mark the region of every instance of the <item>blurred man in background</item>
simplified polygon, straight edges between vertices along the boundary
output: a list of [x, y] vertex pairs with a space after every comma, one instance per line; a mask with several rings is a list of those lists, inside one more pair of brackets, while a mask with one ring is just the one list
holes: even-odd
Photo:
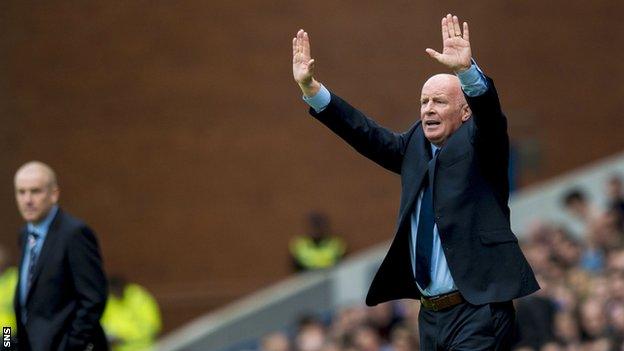
[[8, 253], [2, 245], [0, 245], [0, 327], [11, 327], [11, 330], [15, 330], [16, 326], [16, 322], [13, 305], [14, 296], [18, 278], [17, 268], [9, 265]]
[[109, 281], [110, 293], [101, 322], [114, 351], [126, 351], [151, 350], [162, 325], [161, 317], [157, 302], [147, 290], [135, 283], [127, 283], [125, 279], [120, 276], [112, 276]]
[[108, 350], [108, 345], [99, 321], [106, 302], [107, 286], [95, 233], [83, 222], [65, 212], [57, 205], [60, 193], [55, 172], [46, 164], [34, 160], [21, 166], [16, 173], [14, 180], [16, 201], [19, 211], [26, 223], [21, 233], [20, 241], [22, 254], [15, 300], [18, 346], [19, 351], [82, 350]]
[[608, 179], [606, 189], [607, 187], [608, 210], [613, 212], [617, 219], [620, 229], [624, 229], [624, 190], [622, 185], [622, 181], [620, 175], [614, 174]]
[[562, 200], [564, 207], [571, 215], [587, 225], [591, 225], [591, 221], [595, 221], [601, 211], [589, 201], [585, 192], [578, 188], [571, 189], [563, 195]]
[[260, 344], [260, 351], [291, 351], [291, 344], [289, 339], [287, 335], [282, 332], [277, 331], [268, 334], [263, 337]]
[[326, 215], [316, 212], [309, 214], [308, 221], [309, 228], [307, 235], [300, 235], [293, 238], [290, 243], [289, 247], [294, 266], [297, 271], [320, 269], [331, 267], [335, 265], [341, 260], [344, 255], [346, 250], [344, 241], [339, 237], [331, 234], [329, 221]]

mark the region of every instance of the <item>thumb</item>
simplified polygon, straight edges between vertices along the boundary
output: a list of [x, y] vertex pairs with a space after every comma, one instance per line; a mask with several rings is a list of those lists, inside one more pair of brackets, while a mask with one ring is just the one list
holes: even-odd
[[311, 72], [313, 72], [315, 67], [315, 61], [314, 59], [310, 59], [312, 60], [308, 61], [308, 70]]
[[425, 51], [431, 56], [429, 57], [435, 58], [433, 59], [439, 60], [440, 53], [432, 49], [428, 48]]

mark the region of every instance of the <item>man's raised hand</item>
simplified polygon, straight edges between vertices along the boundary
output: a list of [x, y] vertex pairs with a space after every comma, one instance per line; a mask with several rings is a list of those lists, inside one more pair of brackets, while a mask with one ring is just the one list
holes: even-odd
[[448, 14], [446, 17], [442, 18], [441, 25], [443, 41], [443, 51], [440, 53], [427, 47], [426, 51], [430, 56], [456, 73], [470, 68], [471, 64], [471, 49], [469, 39], [469, 31], [467, 22], [463, 22], [463, 35], [459, 23], [458, 17]]
[[293, 75], [294, 79], [299, 85], [304, 95], [308, 96], [312, 96], [316, 94], [320, 88], [320, 84], [313, 78], [314, 70], [314, 59], [311, 60], [309, 36], [302, 28], [297, 33], [292, 42], [293, 44]]

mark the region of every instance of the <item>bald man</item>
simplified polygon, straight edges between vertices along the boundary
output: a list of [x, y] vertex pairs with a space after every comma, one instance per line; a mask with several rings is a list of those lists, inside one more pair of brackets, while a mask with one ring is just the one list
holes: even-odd
[[420, 299], [419, 328], [421, 350], [509, 350], [513, 341], [515, 313], [511, 300], [535, 292], [539, 287], [510, 227], [508, 201], [509, 194], [507, 173], [509, 149], [506, 119], [502, 112], [493, 81], [485, 76], [472, 60], [468, 24], [464, 21], [462, 30], [458, 18], [449, 14], [442, 19], [443, 52], [426, 49], [427, 54], [455, 74], [437, 74], [428, 79], [423, 86], [420, 97], [420, 119], [404, 133], [394, 133], [382, 127], [323, 86], [314, 77], [314, 61], [311, 57], [308, 33], [300, 29], [293, 41], [293, 75], [310, 107], [310, 113], [362, 154], [387, 169], [401, 175], [402, 191], [399, 218], [394, 238], [389, 250], [373, 280], [366, 299], [368, 306], [403, 298]]
[[20, 261], [19, 275], [14, 304], [17, 320], [17, 343], [19, 351], [82, 350], [108, 350], [107, 342], [99, 321], [106, 303], [107, 286], [97, 241], [94, 232], [83, 222], [62, 211], [57, 204], [60, 192], [54, 171], [44, 163], [34, 161], [25, 164], [16, 171], [14, 181], [15, 193], [18, 209], [26, 223], [20, 238], [22, 257]]

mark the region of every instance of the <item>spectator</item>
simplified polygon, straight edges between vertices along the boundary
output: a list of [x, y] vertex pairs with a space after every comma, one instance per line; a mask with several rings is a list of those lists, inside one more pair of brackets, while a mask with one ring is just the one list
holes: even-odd
[[580, 307], [580, 322], [582, 331], [582, 335], [585, 340], [589, 340], [591, 341], [598, 340], [606, 336], [607, 328], [607, 321], [604, 306], [601, 300], [595, 299], [588, 299], [582, 303]]
[[321, 350], [322, 351], [341, 351], [343, 350], [338, 343], [331, 341], [329, 341], [324, 344]]
[[326, 340], [326, 331], [324, 325], [317, 319], [311, 316], [304, 316], [299, 322], [298, 332], [295, 339], [295, 349], [298, 351], [321, 351], [325, 344]]
[[622, 344], [624, 341], [624, 303], [621, 301], [613, 301], [608, 304], [607, 315], [608, 323], [610, 330], [609, 332], [611, 337], [619, 343], [617, 344]]
[[16, 323], [15, 315], [13, 306], [14, 296], [18, 278], [17, 268], [9, 265], [8, 255], [4, 247], [0, 246], [0, 327], [11, 327], [14, 332], [17, 324]]
[[151, 349], [156, 337], [161, 329], [161, 317], [157, 302], [149, 292], [137, 284], [129, 283], [119, 276], [112, 276], [110, 280], [110, 295], [101, 321], [108, 339], [112, 346], [113, 351], [123, 351], [146, 350]]
[[286, 334], [282, 332], [274, 332], [269, 334], [262, 338], [260, 351], [290, 351], [290, 342]]
[[343, 345], [350, 344], [352, 335], [359, 325], [365, 323], [367, 316], [366, 309], [362, 307], [355, 307], [351, 306], [342, 309], [336, 314], [330, 327], [330, 337]]
[[556, 314], [554, 322], [554, 328], [555, 336], [560, 345], [570, 347], [575, 346], [579, 346], [581, 342], [581, 331], [579, 326], [577, 320], [573, 314], [568, 312], [560, 312]]
[[381, 351], [382, 343], [379, 335], [373, 327], [369, 325], [365, 324], [357, 328], [354, 334], [353, 341], [354, 344], [359, 351]]
[[624, 230], [624, 192], [621, 178], [617, 175], [612, 175], [607, 182], [607, 187], [608, 209], [614, 212], [618, 219], [618, 222], [620, 226], [620, 229]]
[[378, 335], [384, 339], [388, 340], [390, 336], [390, 332], [393, 327], [399, 320], [395, 313], [394, 302], [386, 302], [388, 303], [383, 303], [368, 309], [368, 325], [375, 329]]
[[331, 267], [338, 263], [345, 253], [345, 245], [342, 239], [336, 236], [330, 235], [330, 228], [328, 219], [324, 214], [313, 212], [308, 216], [309, 225], [308, 234], [294, 237], [290, 243], [290, 252], [293, 259], [294, 265], [297, 271], [320, 269]]
[[597, 209], [592, 206], [587, 199], [586, 194], [579, 189], [572, 189], [565, 194], [563, 198], [563, 202], [565, 209], [569, 211], [573, 216], [581, 220], [582, 222], [587, 223], [592, 221], [598, 213]]
[[406, 325], [402, 324], [396, 324], [392, 330], [390, 334], [390, 340], [389, 351], [409, 351], [418, 349], [418, 345], [416, 339], [414, 335]]
[[554, 340], [553, 323], [556, 305], [550, 298], [535, 294], [517, 300], [516, 306], [517, 316], [517, 322], [519, 326], [519, 336], [520, 338], [519, 345], [532, 347], [534, 349], [539, 350], [541, 347]]

